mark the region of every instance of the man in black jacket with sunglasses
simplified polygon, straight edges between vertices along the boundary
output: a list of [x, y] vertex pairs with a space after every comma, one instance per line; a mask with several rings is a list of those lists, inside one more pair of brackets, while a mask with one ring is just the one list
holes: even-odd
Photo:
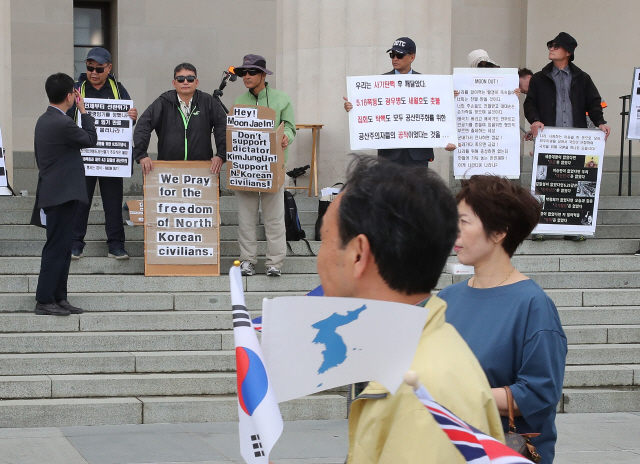
[[[211, 171], [215, 174], [219, 173], [221, 165], [226, 161], [226, 115], [219, 102], [210, 95], [197, 89], [198, 83], [196, 67], [189, 63], [181, 63], [174, 69], [173, 90], [168, 91], [159, 96], [140, 117], [135, 129], [133, 139], [134, 143], [133, 158], [141, 164], [144, 173], [148, 174], [153, 168], [153, 163], [147, 152], [152, 131], [156, 131], [158, 138], [158, 160], [211, 160]], [[214, 157], [211, 136], [213, 130], [217, 151]]]

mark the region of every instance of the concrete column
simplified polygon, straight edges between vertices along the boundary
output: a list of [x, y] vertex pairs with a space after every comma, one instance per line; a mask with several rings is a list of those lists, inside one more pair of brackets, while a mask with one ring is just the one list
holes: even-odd
[[[343, 109], [343, 98], [346, 94], [346, 76], [382, 74], [392, 69], [390, 59], [385, 52], [399, 36], [409, 36], [416, 42], [417, 51], [414, 69], [424, 74], [449, 74], [451, 69], [451, 0], [319, 0], [312, 2], [301, 0], [277, 0], [277, 87], [290, 95], [294, 104], [297, 123], [324, 123], [320, 138], [319, 167], [319, 186], [326, 186], [343, 179], [349, 151], [348, 118]], [[299, 133], [292, 150], [287, 168], [308, 164], [310, 157], [311, 134]], [[447, 179], [451, 155], [438, 148], [433, 168]]]
[[10, 0], [0, 0], [0, 125], [2, 132], [3, 145], [5, 149], [5, 160], [9, 182], [13, 187], [13, 167], [11, 103], [12, 88], [11, 69], [11, 31], [10, 8]]

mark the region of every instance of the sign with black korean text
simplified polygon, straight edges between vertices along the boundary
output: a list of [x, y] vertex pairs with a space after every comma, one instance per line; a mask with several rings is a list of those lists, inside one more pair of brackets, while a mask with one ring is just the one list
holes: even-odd
[[209, 161], [156, 161], [152, 171], [144, 177], [145, 271], [145, 275], [219, 275], [219, 199], [218, 176], [211, 174]]
[[[85, 166], [85, 175], [103, 177], [132, 177], [132, 148], [133, 120], [128, 116], [128, 112], [133, 106], [133, 101], [129, 100], [101, 99], [85, 98], [85, 108], [88, 114], [94, 117], [98, 141], [96, 147], [81, 150], [82, 155]], [[79, 118], [78, 123], [81, 127], [81, 119]]]
[[347, 95], [354, 108], [349, 113], [350, 145], [352, 150], [371, 149], [444, 147], [450, 143], [457, 143], [452, 77], [440, 75], [402, 74], [359, 76], [347, 77]]
[[284, 184], [285, 176], [285, 155], [281, 145], [284, 134], [284, 122], [276, 129], [275, 124], [276, 115], [273, 109], [261, 106], [241, 105], [234, 105], [229, 110], [226, 135], [227, 151], [228, 189], [237, 190], [274, 193], [279, 191]]
[[475, 174], [493, 174], [515, 179], [520, 178], [520, 153], [519, 102], [514, 90], [520, 85], [516, 68], [455, 68], [453, 76], [454, 89], [458, 92], [455, 102], [457, 123], [458, 147], [453, 154], [454, 177], [458, 179], [470, 177]]
[[629, 121], [627, 135], [627, 139], [633, 139], [640, 140], [640, 67], [636, 67], [634, 70], [633, 80], [630, 103], [629, 116]]
[[542, 204], [542, 214], [538, 225], [533, 234], [591, 235], [595, 234], [605, 145], [605, 134], [601, 130], [545, 127], [537, 136], [535, 146], [531, 188]]

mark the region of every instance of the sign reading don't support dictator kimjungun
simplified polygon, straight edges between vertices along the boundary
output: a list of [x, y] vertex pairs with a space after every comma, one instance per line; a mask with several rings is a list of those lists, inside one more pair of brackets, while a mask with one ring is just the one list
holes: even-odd
[[228, 186], [229, 190], [240, 190], [272, 193], [279, 191], [284, 183], [284, 151], [280, 145], [284, 134], [284, 126], [282, 122], [279, 127], [275, 127], [275, 111], [269, 107], [237, 105], [231, 107], [227, 119], [227, 129], [226, 138], [227, 142]]

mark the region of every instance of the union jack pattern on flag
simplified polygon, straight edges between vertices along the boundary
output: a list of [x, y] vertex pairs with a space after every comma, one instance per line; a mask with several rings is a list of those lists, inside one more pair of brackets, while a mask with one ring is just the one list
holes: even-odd
[[414, 392], [423, 405], [431, 412], [437, 423], [464, 457], [467, 463], [474, 464], [532, 464], [529, 460], [499, 441], [464, 422], [433, 399], [424, 386], [420, 385]]

